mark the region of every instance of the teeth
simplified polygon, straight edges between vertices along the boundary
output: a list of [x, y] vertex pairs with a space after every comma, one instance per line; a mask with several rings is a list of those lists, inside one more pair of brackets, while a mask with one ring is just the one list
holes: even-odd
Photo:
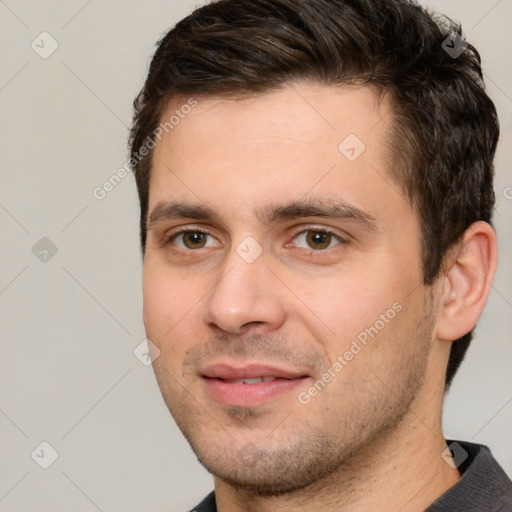
[[236, 384], [255, 384], [263, 382], [267, 382], [275, 380], [275, 378], [270, 376], [267, 376], [263, 377], [256, 378], [236, 379], [222, 379], [226, 382]]
[[249, 378], [247, 379], [243, 379], [243, 382], [246, 384], [256, 384], [264, 381], [263, 380], [262, 378]]

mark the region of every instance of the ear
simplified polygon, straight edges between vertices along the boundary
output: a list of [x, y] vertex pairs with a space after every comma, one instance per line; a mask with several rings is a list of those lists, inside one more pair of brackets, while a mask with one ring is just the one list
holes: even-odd
[[479, 221], [472, 224], [465, 232], [461, 240], [447, 258], [446, 265], [442, 278], [444, 287], [435, 331], [437, 339], [445, 341], [454, 341], [471, 331], [475, 326], [488, 298], [496, 270], [497, 264], [497, 243], [495, 231], [487, 222]]

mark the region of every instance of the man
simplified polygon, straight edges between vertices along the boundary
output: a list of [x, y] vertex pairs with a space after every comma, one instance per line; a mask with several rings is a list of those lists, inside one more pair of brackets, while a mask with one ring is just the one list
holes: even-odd
[[202, 7], [176, 25], [160, 42], [143, 89], [137, 99], [130, 145], [141, 205], [141, 239], [144, 256], [144, 322], [155, 356], [153, 367], [166, 404], [202, 464], [214, 475], [215, 490], [194, 511], [477, 511], [512, 510], [512, 484], [486, 446], [444, 439], [441, 423], [443, 398], [469, 344], [471, 333], [486, 302], [496, 267], [496, 236], [490, 224], [493, 205], [493, 159], [499, 131], [494, 105], [483, 90], [479, 55], [451, 22], [437, 22], [420, 7], [406, 0], [221, 0]]

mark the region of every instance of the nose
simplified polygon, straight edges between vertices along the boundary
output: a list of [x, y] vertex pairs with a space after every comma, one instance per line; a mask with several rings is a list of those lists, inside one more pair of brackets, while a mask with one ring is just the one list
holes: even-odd
[[262, 329], [269, 330], [278, 329], [284, 322], [286, 315], [286, 310], [284, 306], [284, 297], [279, 293], [282, 291], [274, 274], [268, 267], [268, 262], [263, 252], [254, 262], [245, 261], [234, 249], [222, 266], [222, 273], [212, 291], [207, 297], [205, 304], [203, 321], [212, 328], [221, 330], [226, 333], [240, 334], [257, 325]]

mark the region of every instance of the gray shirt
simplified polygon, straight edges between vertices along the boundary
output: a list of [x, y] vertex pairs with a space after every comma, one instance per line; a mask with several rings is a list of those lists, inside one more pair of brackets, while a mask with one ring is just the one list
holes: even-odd
[[[489, 448], [483, 445], [461, 441], [447, 440], [447, 444], [457, 443], [459, 448], [462, 447], [467, 456], [460, 464], [458, 468], [462, 476], [460, 480], [427, 508], [425, 512], [512, 512], [512, 482], [494, 458]], [[190, 512], [217, 512], [214, 492], [212, 492]], [[460, 454], [454, 453], [454, 462]]]

